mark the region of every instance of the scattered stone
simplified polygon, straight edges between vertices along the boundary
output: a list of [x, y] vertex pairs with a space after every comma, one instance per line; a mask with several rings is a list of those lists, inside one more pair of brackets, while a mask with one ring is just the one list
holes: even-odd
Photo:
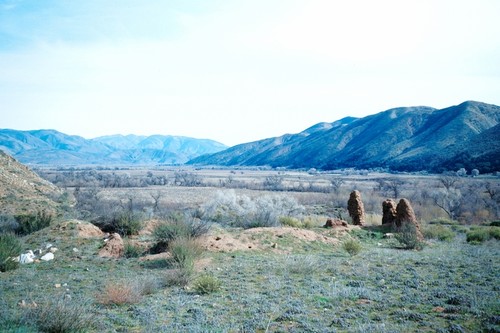
[[75, 253], [78, 253], [80, 251], [76, 248], [74, 248], [71, 250]]
[[394, 233], [385, 233], [383, 236], [383, 238], [387, 239], [391, 239], [394, 238]]
[[53, 286], [56, 288], [61, 288], [61, 284], [58, 283]]
[[58, 251], [58, 248], [54, 247], [51, 247], [49, 250], [49, 252], [54, 253]]
[[35, 258], [33, 251], [30, 250], [26, 252], [28, 253], [21, 254], [19, 257], [19, 263], [22, 264], [26, 264], [33, 263]]
[[273, 243], [271, 247], [275, 249], [279, 246], [278, 245], [277, 243]]
[[222, 238], [219, 236], [218, 236], [214, 239], [217, 241], [221, 240]]
[[40, 258], [40, 260], [45, 261], [50, 261], [54, 259], [54, 254], [51, 252], [49, 252], [47, 253]]
[[400, 229], [404, 224], [410, 224], [414, 225], [416, 232], [417, 237], [419, 240], [423, 240], [423, 237], [418, 220], [417, 220], [413, 209], [409, 201], [409, 200], [403, 198], [399, 202], [396, 208], [397, 216], [394, 222], [396, 229]]
[[437, 306], [433, 308], [432, 311], [435, 312], [441, 313], [445, 311], [445, 308], [443, 307]]
[[350, 216], [351, 216], [353, 224], [362, 226], [364, 224], [365, 220], [365, 215], [364, 206], [362, 201], [360, 192], [356, 190], [355, 190], [351, 192], [350, 197], [348, 201], [348, 211]]
[[118, 258], [124, 255], [124, 244], [123, 240], [119, 234], [117, 233], [113, 233], [108, 239], [104, 247], [100, 250], [98, 255], [101, 257], [107, 257]]
[[347, 222], [339, 219], [327, 219], [327, 220], [324, 226], [322, 227], [327, 228], [331, 228], [343, 226], [344, 227], [348, 227]]
[[396, 203], [396, 202], [391, 199], [386, 199], [382, 204], [383, 214], [382, 221], [382, 225], [392, 225], [396, 219], [397, 218]]
[[41, 255], [43, 251], [41, 249], [37, 249], [33, 251], [35, 256], [39, 256]]

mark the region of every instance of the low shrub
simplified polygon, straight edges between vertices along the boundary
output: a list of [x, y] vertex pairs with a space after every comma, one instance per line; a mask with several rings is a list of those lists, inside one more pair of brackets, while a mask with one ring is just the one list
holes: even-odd
[[127, 258], [136, 258], [140, 257], [143, 253], [144, 252], [142, 248], [141, 247], [128, 242], [125, 242], [124, 247], [124, 256]]
[[14, 233], [19, 229], [19, 225], [14, 216], [10, 215], [0, 215], [0, 233], [10, 233], [8, 232]]
[[309, 275], [323, 270], [324, 265], [318, 256], [310, 255], [287, 255], [284, 259], [283, 266], [283, 270], [288, 273]]
[[135, 283], [129, 281], [125, 281], [121, 282], [112, 281], [106, 284], [102, 292], [99, 293], [96, 297], [97, 302], [104, 305], [117, 305], [134, 304], [140, 302], [142, 298], [142, 291], [140, 287]]
[[481, 243], [488, 240], [492, 239], [496, 239], [499, 240], [500, 238], [500, 228], [494, 227], [478, 227], [474, 228], [471, 228], [466, 234], [466, 238], [467, 242], [474, 243]]
[[342, 243], [342, 247], [349, 255], [353, 256], [357, 255], [361, 251], [362, 247], [359, 241], [355, 239], [347, 239]]
[[210, 275], [202, 275], [195, 280], [194, 283], [193, 287], [196, 292], [200, 294], [207, 294], [211, 293], [216, 292], [221, 289], [221, 281], [215, 277]]
[[279, 222], [281, 225], [290, 227], [299, 228], [303, 227], [303, 226], [302, 222], [298, 219], [293, 217], [287, 216], [283, 216], [279, 218]]
[[438, 219], [434, 219], [428, 222], [428, 224], [435, 225], [457, 225], [458, 223], [459, 222], [450, 219], [444, 218], [436, 218]]
[[30, 310], [31, 314], [30, 316], [34, 318], [35, 324], [39, 332], [57, 333], [89, 332], [95, 325], [94, 315], [91, 311], [91, 305], [87, 302], [75, 300], [70, 300], [59, 298], [53, 299]]
[[20, 264], [12, 259], [19, 256], [22, 250], [22, 246], [21, 242], [17, 236], [12, 233], [4, 233], [0, 235], [0, 271], [4, 272], [16, 269], [18, 266]]
[[424, 248], [424, 243], [419, 239], [415, 225], [413, 223], [403, 222], [400, 228], [396, 229], [395, 237], [403, 247], [405, 249], [409, 249], [420, 250]]
[[122, 236], [136, 235], [141, 230], [143, 226], [143, 222], [144, 218], [142, 214], [138, 213], [128, 212], [120, 211], [122, 212], [115, 212], [108, 216], [101, 216], [91, 222], [105, 232], [114, 233], [116, 232]]
[[165, 278], [165, 282], [166, 286], [186, 286], [191, 280], [193, 275], [193, 271], [191, 270], [175, 269], [171, 269], [166, 271]]
[[439, 225], [430, 225], [425, 228], [424, 227], [423, 233], [424, 237], [428, 239], [436, 239], [442, 241], [451, 241], [455, 238], [456, 234], [446, 226], [438, 224]]
[[53, 219], [52, 215], [44, 211], [34, 214], [30, 214], [16, 215], [15, 219], [19, 226], [17, 230], [18, 233], [25, 235], [29, 234], [42, 229], [49, 226]]
[[169, 243], [169, 250], [172, 256], [170, 259], [174, 267], [189, 272], [194, 272], [194, 268], [195, 262], [202, 254], [202, 249], [200, 245], [196, 240], [189, 238], [178, 238]]
[[284, 195], [266, 195], [253, 198], [243, 195], [236, 195], [234, 191], [218, 192], [216, 198], [212, 201], [203, 206], [206, 218], [212, 221], [236, 227], [248, 228], [263, 227], [274, 227], [280, 225], [279, 217], [299, 217], [304, 210], [304, 206], [298, 204], [297, 200], [293, 197]]
[[488, 225], [495, 227], [500, 227], [500, 220], [498, 220], [494, 221], [490, 222], [490, 224]]
[[164, 221], [156, 226], [153, 231], [153, 236], [155, 244], [151, 252], [158, 253], [166, 251], [170, 243], [175, 240], [181, 238], [197, 238], [207, 233], [210, 227], [208, 223], [203, 221], [197, 221], [193, 219], [188, 220], [180, 219], [173, 219], [175, 220]]

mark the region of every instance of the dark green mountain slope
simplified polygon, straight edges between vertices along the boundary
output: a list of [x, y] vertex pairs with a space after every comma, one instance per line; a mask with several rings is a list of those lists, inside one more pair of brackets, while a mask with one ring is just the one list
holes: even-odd
[[331, 169], [350, 167], [363, 168], [381, 167], [404, 171], [416, 171], [420, 170], [441, 171], [453, 165], [460, 165], [460, 156], [471, 155], [471, 163], [475, 158], [484, 172], [500, 170], [499, 163], [488, 159], [498, 155], [498, 138], [495, 129], [500, 122], [500, 107], [478, 102], [468, 101], [459, 105], [439, 110], [428, 107], [406, 107], [392, 109], [359, 119], [351, 118], [343, 119], [326, 126], [322, 123], [312, 127], [319, 130], [305, 131], [298, 134], [263, 140], [236, 146], [216, 154], [201, 156], [189, 162], [190, 164], [255, 166], [266, 165], [277, 167]]

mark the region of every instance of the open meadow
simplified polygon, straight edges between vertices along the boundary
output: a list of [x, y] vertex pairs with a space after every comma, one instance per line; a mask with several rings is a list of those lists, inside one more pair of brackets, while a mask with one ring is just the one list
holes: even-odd
[[[5, 332], [438, 332], [500, 332], [500, 225], [499, 178], [491, 176], [468, 177], [457, 175], [394, 174], [347, 170], [331, 173], [261, 169], [202, 169], [159, 167], [154, 169], [130, 168], [98, 169], [39, 169], [38, 173], [65, 191], [57, 200], [61, 208], [48, 224], [16, 236], [23, 251], [53, 252], [55, 259], [25, 264], [0, 272], [0, 331]], [[411, 204], [424, 239], [418, 239], [414, 230], [395, 229], [390, 225], [382, 225], [382, 202], [390, 197], [396, 202], [405, 197]], [[359, 190], [364, 207], [364, 226], [354, 225], [347, 209], [349, 194]], [[24, 222], [3, 216], [0, 225], [6, 232]], [[325, 229], [326, 220], [346, 221]], [[123, 248], [107, 248], [119, 238]]]

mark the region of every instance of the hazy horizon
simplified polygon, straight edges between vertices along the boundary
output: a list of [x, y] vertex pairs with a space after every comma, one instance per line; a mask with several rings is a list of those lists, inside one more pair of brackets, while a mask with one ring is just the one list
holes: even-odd
[[19, 130], [52, 129], [68, 134], [91, 138], [118, 134], [183, 136], [217, 141], [229, 146], [301, 131], [319, 122], [332, 122], [347, 116], [363, 117], [395, 107], [414, 106], [447, 107], [471, 100], [500, 105], [500, 43], [499, 0], [465, 1], [341, 1], [302, 0], [240, 1], [138, 1], [126, 0], [116, 3], [91, 0], [83, 2], [0, 0], [0, 83], [1, 127]]

